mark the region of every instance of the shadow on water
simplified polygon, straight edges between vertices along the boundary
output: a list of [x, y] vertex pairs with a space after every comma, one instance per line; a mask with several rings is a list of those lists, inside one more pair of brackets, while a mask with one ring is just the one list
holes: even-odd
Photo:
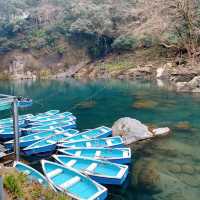
[[[112, 126], [113, 122], [121, 117], [128, 116], [138, 119], [152, 126], [169, 126], [172, 130], [171, 136], [164, 138], [154, 140], [140, 148], [140, 150], [134, 151], [133, 158], [133, 163], [130, 167], [130, 171], [129, 178], [123, 187], [109, 187], [109, 199], [118, 200], [122, 199], [131, 200], [198, 200], [200, 195], [200, 116], [199, 118], [200, 109], [199, 105], [200, 99], [200, 95], [179, 94], [165, 89], [159, 88], [154, 83], [145, 82], [117, 81], [118, 80], [104, 81], [82, 82], [74, 80], [56, 81], [53, 80], [49, 81], [30, 81], [8, 82], [0, 82], [0, 93], [19, 95], [32, 98], [35, 101], [33, 107], [27, 110], [21, 110], [20, 113], [33, 113], [44, 112], [50, 109], [60, 109], [62, 112], [68, 110], [74, 113], [78, 118], [78, 129], [82, 130], [96, 127], [102, 125]], [[0, 117], [7, 117], [11, 113], [3, 112]], [[37, 161], [36, 157], [31, 159]]]

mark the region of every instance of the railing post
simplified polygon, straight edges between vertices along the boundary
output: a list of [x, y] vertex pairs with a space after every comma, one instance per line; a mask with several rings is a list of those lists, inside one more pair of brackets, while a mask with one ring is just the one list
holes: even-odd
[[3, 178], [0, 174], [0, 200], [4, 200], [4, 196], [3, 183]]
[[14, 138], [14, 150], [16, 158], [16, 161], [19, 161], [20, 158], [19, 157], [20, 152], [19, 139], [19, 132], [18, 117], [18, 108], [17, 104], [18, 102], [17, 98], [14, 98], [13, 105], [13, 122]]

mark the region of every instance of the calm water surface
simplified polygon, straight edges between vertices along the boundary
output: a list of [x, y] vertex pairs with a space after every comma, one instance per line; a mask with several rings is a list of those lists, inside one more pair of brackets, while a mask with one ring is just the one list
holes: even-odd
[[[73, 80], [65, 81], [33, 81], [11, 82], [0, 82], [0, 93], [19, 95], [32, 98], [35, 101], [33, 107], [27, 110], [19, 111], [22, 113], [33, 113], [44, 112], [50, 109], [58, 109], [61, 111], [71, 111], [78, 117], [78, 129], [82, 130], [96, 127], [102, 125], [112, 126], [113, 122], [122, 117], [127, 116], [136, 118], [152, 126], [169, 126], [172, 130], [172, 134], [167, 137], [153, 140], [138, 150], [134, 151], [133, 162], [130, 168], [130, 173], [129, 178], [123, 187], [115, 187], [109, 188], [109, 199], [119, 200], [123, 199], [130, 200], [200, 200], [200, 147], [200, 96], [196, 95], [194, 96], [187, 94], [179, 94], [158, 87], [152, 83], [147, 83], [111, 81], [80, 82]], [[3, 112], [0, 117], [7, 117], [9, 113]]]

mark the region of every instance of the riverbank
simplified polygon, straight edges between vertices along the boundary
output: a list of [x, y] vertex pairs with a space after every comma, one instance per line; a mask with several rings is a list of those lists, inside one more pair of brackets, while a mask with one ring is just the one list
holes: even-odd
[[[94, 61], [87, 59], [67, 68], [63, 68], [65, 61], [64, 57], [52, 64], [56, 67], [45, 65], [45, 61], [42, 67], [31, 66], [30, 61], [34, 59], [28, 55], [17, 52], [4, 62], [11, 62], [8, 66], [9, 70], [3, 70], [0, 76], [0, 80], [15, 80], [34, 79], [32, 80], [41, 79], [65, 79], [71, 77], [81, 80], [84, 79], [92, 80], [99, 79], [109, 79], [132, 80], [140, 79], [145, 80], [158, 80], [159, 84], [163, 86], [167, 85], [169, 87], [180, 92], [200, 92], [198, 82], [199, 78], [197, 78], [200, 74], [200, 67], [198, 64], [194, 65], [190, 65], [185, 59], [178, 59], [171, 55], [162, 47], [150, 47], [152, 48], [140, 49], [133, 52], [115, 53], [110, 54], [102, 59]], [[195, 81], [189, 83], [194, 77]], [[38, 64], [42, 65], [43, 64], [38, 61]]]

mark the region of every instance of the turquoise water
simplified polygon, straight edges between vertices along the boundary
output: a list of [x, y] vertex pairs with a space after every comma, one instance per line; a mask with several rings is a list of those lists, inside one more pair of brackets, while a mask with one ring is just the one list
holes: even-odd
[[[44, 112], [50, 109], [59, 109], [62, 111], [71, 111], [78, 117], [78, 128], [81, 130], [92, 128], [103, 125], [111, 126], [118, 118], [126, 116], [136, 118], [152, 126], [169, 126], [172, 130], [172, 134], [167, 137], [153, 140], [143, 146], [138, 150], [134, 151], [134, 165], [130, 167], [130, 172], [129, 179], [123, 187], [116, 187], [110, 188], [109, 199], [144, 200], [198, 200], [200, 195], [200, 116], [200, 95], [180, 94], [158, 87], [153, 83], [142, 83], [127, 81], [122, 82], [116, 80], [110, 81], [81, 82], [73, 80], [67, 81], [33, 81], [11, 82], [0, 82], [0, 93], [13, 94], [32, 98], [35, 102], [32, 108], [20, 112], [23, 113], [33, 113]], [[1, 112], [1, 117], [6, 117], [9, 113]]]

